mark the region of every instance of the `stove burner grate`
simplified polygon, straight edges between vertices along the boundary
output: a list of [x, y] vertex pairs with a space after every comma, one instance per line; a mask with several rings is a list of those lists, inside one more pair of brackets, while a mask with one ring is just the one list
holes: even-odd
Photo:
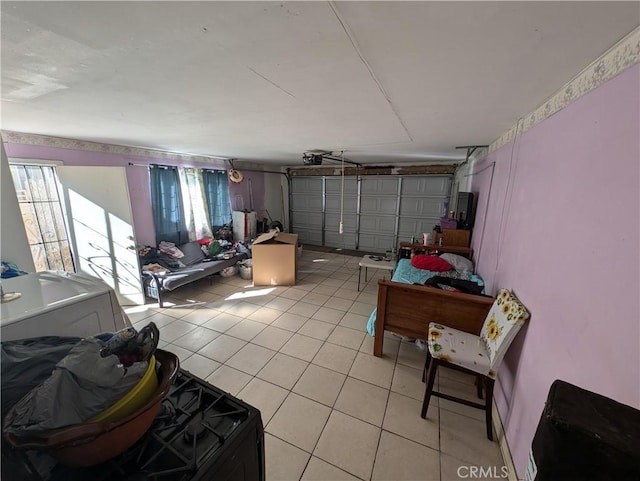
[[[105, 481], [184, 481], [194, 479], [208, 466], [231, 437], [255, 410], [238, 400], [199, 379], [181, 371], [176, 381], [149, 430], [141, 440], [120, 456], [97, 466], [79, 469], [56, 465], [47, 474], [34, 465], [35, 470], [40, 472], [41, 479], [49, 481], [74, 481], [78, 480]], [[43, 458], [41, 454], [35, 456], [36, 460]]]

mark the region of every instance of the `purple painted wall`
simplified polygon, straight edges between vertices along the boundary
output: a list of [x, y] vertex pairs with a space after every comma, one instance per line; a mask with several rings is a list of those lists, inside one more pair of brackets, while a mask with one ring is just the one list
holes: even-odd
[[[9, 143], [5, 143], [5, 148], [9, 158], [18, 158], [52, 160], [61, 160], [65, 165], [100, 166], [122, 166], [126, 168], [127, 178], [137, 244], [156, 245], [150, 196], [149, 181], [149, 171], [144, 166], [153, 163], [165, 165], [180, 165], [186, 167], [227, 168], [222, 161], [204, 164], [173, 161], [148, 157], [124, 155], [89, 151]], [[233, 208], [234, 199], [248, 209], [250, 205], [250, 199], [247, 178], [251, 178], [254, 202], [254, 207], [258, 212], [258, 219], [262, 215], [264, 207], [264, 174], [258, 173], [245, 174], [245, 179], [242, 183], [230, 185], [230, 194]]]
[[523, 134], [515, 141], [495, 151], [474, 167], [472, 190], [479, 193], [478, 211], [473, 241], [478, 271], [487, 282], [492, 294], [502, 287], [511, 288], [531, 312], [531, 320], [516, 338], [499, 372], [496, 399], [516, 468], [520, 477], [524, 474], [528, 452], [551, 384], [556, 379], [562, 379], [640, 409], [639, 237], [640, 223], [640, 65], [636, 64]]
[[[232, 210], [255, 210], [257, 213], [257, 219], [261, 221], [264, 216], [266, 218], [264, 201], [265, 197], [265, 184], [264, 173], [247, 171], [238, 165], [237, 168], [243, 175], [243, 181], [239, 183], [229, 182], [229, 186], [231, 205]], [[253, 193], [251, 196], [251, 190]], [[251, 200], [253, 197], [253, 203]]]

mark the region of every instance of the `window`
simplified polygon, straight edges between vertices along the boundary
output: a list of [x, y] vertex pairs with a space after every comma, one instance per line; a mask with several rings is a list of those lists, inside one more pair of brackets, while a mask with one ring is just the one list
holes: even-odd
[[22, 165], [12, 164], [10, 168], [20, 207], [36, 271], [53, 270], [62, 270], [74, 273], [74, 268], [59, 195], [58, 183], [54, 167], [41, 165]]
[[186, 242], [212, 236], [212, 230], [216, 230], [231, 221], [231, 213], [228, 180], [226, 171], [221, 171], [151, 165], [150, 170], [151, 193], [156, 235], [156, 242], [167, 241], [178, 245]]
[[203, 180], [203, 185], [209, 213], [209, 219], [212, 229], [215, 230], [230, 222], [231, 218], [231, 210], [229, 196], [229, 190], [228, 179], [226, 171], [202, 170]]
[[166, 241], [179, 245], [190, 241], [184, 215], [180, 182], [177, 167], [150, 165], [150, 179], [151, 197], [156, 238], [156, 242]]

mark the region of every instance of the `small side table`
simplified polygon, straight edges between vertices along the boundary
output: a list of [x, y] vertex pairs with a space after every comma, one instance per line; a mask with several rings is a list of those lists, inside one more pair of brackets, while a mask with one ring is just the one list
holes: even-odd
[[367, 276], [367, 269], [371, 268], [388, 270], [392, 273], [395, 268], [395, 261], [385, 260], [384, 257], [378, 256], [366, 255], [360, 260], [359, 265], [358, 290], [359, 291], [362, 267], [365, 267], [365, 283], [368, 281]]

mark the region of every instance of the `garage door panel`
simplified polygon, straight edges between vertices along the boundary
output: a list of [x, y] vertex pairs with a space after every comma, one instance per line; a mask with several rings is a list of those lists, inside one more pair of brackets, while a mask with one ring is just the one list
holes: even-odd
[[443, 215], [444, 203], [448, 198], [451, 185], [451, 176], [404, 176], [402, 184], [402, 195], [398, 225], [398, 241], [409, 241], [414, 235], [421, 239], [422, 233], [430, 233], [435, 225], [439, 223], [439, 217]]
[[325, 231], [325, 245], [331, 247], [350, 249], [355, 249], [356, 237], [355, 233], [350, 233], [344, 232], [342, 235], [337, 232], [333, 232]]
[[411, 198], [403, 197], [401, 201], [400, 212], [400, 216], [417, 217], [424, 216], [437, 217], [441, 216], [445, 198]]
[[364, 176], [362, 181], [361, 192], [363, 196], [370, 195], [381, 196], [391, 196], [396, 197], [398, 192], [398, 185], [399, 177], [395, 176], [384, 176], [368, 177]]
[[362, 215], [360, 221], [360, 228], [361, 232], [366, 232], [373, 233], [377, 232], [383, 235], [393, 235], [395, 230], [395, 217], [387, 216], [368, 216]]
[[322, 177], [292, 177], [292, 192], [299, 193], [316, 193], [321, 195], [322, 191]]
[[[340, 212], [341, 204], [341, 198], [336, 196], [326, 196], [326, 212]], [[356, 212], [357, 208], [357, 197], [344, 197], [344, 212]]]
[[396, 214], [397, 198], [364, 197], [361, 200], [361, 214]]
[[294, 194], [292, 197], [292, 211], [317, 212], [322, 212], [322, 200], [321, 196], [313, 197], [309, 195], [299, 194]]
[[[329, 194], [340, 195], [342, 191], [342, 184], [340, 178], [326, 178], [326, 193]], [[345, 177], [344, 186], [344, 191], [345, 195], [357, 195], [357, 181], [355, 177]]]
[[364, 251], [381, 252], [388, 250], [395, 250], [395, 241], [393, 235], [381, 235], [362, 233], [361, 232], [359, 240], [359, 249]]
[[419, 177], [403, 176], [402, 193], [403, 197], [408, 195], [415, 196], [446, 197], [449, 193], [451, 178], [450, 176], [431, 176]]
[[298, 238], [300, 243], [305, 244], [305, 243], [313, 245], [322, 245], [322, 230], [313, 230], [302, 228], [295, 230], [296, 235], [298, 233]]
[[293, 224], [296, 228], [301, 227], [311, 227], [319, 229], [323, 228], [322, 227], [322, 213], [308, 213], [292, 212], [292, 220]]
[[416, 235], [421, 237], [422, 233], [428, 233], [432, 232], [434, 226], [439, 223], [439, 218], [431, 218], [417, 219], [401, 218], [399, 222], [399, 232], [398, 232], [400, 240], [405, 241], [409, 241], [412, 235]]
[[[329, 231], [332, 230], [338, 231], [340, 220], [340, 213], [327, 213], [325, 217], [325, 230]], [[344, 231], [355, 232], [357, 219], [355, 214], [346, 215], [346, 213], [343, 217], [343, 227]]]
[[322, 241], [322, 178], [318, 177], [293, 177], [291, 183], [291, 222], [292, 230], [299, 235], [300, 242], [321, 245]]

